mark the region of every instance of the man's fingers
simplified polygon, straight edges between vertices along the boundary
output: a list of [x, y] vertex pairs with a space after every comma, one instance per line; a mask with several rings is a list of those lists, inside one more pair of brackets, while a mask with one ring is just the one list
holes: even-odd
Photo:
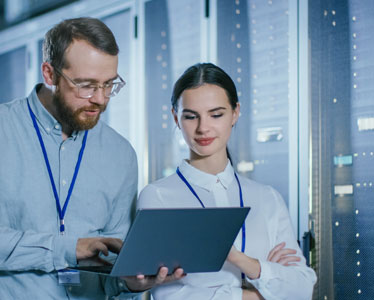
[[104, 243], [99, 239], [95, 240], [89, 245], [89, 250], [91, 251], [92, 255], [93, 256], [99, 254], [101, 251], [106, 257], [109, 253], [108, 252], [108, 248], [105, 243]]
[[96, 238], [91, 245], [91, 251], [96, 254], [97, 254], [101, 252], [106, 256], [108, 256], [109, 252], [109, 251], [115, 253], [119, 253], [123, 243], [121, 239], [113, 238]]
[[122, 248], [123, 242], [121, 239], [115, 238], [103, 238], [101, 241], [107, 246], [108, 250], [114, 253], [119, 253], [121, 248]]

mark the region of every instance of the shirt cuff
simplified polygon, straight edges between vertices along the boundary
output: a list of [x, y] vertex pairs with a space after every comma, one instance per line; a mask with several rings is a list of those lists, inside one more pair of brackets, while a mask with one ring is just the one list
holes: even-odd
[[54, 238], [53, 247], [53, 260], [55, 269], [58, 270], [63, 269], [69, 267], [77, 266], [76, 253], [77, 238], [64, 235], [58, 235]]
[[266, 282], [273, 278], [271, 270], [270, 262], [259, 260], [261, 270], [260, 277], [257, 279], [251, 279], [247, 277], [247, 280], [257, 289], [261, 289]]

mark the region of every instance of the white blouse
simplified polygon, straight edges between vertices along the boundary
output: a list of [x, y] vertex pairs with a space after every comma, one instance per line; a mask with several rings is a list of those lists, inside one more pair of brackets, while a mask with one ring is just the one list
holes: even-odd
[[[259, 279], [253, 280], [246, 278], [261, 294], [266, 300], [279, 299], [311, 299], [316, 278], [315, 272], [305, 264], [305, 260], [297, 243], [291, 224], [287, 208], [279, 193], [269, 186], [263, 185], [238, 175], [242, 190], [244, 206], [251, 206], [250, 211], [245, 222], [246, 230], [246, 237], [245, 254], [259, 260], [261, 265], [261, 274]], [[225, 262], [220, 272], [204, 273], [192, 273], [178, 281], [156, 287], [151, 290], [152, 295], [155, 300], [227, 300], [231, 299], [242, 300], [241, 277], [241, 271], [229, 262]], [[208, 174], [195, 168], [184, 160], [179, 167], [180, 171], [190, 184], [206, 207], [217, 207], [240, 206], [239, 190], [232, 167], [229, 162], [224, 171], [216, 175]], [[137, 208], [164, 208], [201, 207], [200, 203], [176, 173], [150, 184], [141, 191], [137, 204]], [[301, 261], [294, 266], [284, 266], [266, 260], [271, 249], [281, 242], [286, 242], [286, 248], [296, 249]], [[234, 244], [237, 249], [241, 250], [242, 234], [240, 230]]]

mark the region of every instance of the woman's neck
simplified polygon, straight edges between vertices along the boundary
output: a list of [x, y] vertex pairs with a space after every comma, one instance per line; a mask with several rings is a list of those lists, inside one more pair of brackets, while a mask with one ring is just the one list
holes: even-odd
[[215, 156], [203, 157], [198, 156], [191, 153], [190, 155], [190, 159], [188, 161], [192, 166], [204, 172], [215, 175], [224, 171], [227, 165], [228, 159], [226, 154], [226, 152], [224, 156], [219, 157]]

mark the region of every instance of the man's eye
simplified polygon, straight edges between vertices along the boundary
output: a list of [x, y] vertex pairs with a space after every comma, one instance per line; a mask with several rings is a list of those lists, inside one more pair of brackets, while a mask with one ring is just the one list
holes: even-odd
[[112, 88], [113, 87], [115, 83], [114, 82], [110, 82], [105, 84], [104, 83], [104, 88]]
[[96, 85], [88, 84], [84, 85], [81, 85], [80, 87], [81, 89], [85, 89], [89, 90], [97, 88], [96, 87]]

